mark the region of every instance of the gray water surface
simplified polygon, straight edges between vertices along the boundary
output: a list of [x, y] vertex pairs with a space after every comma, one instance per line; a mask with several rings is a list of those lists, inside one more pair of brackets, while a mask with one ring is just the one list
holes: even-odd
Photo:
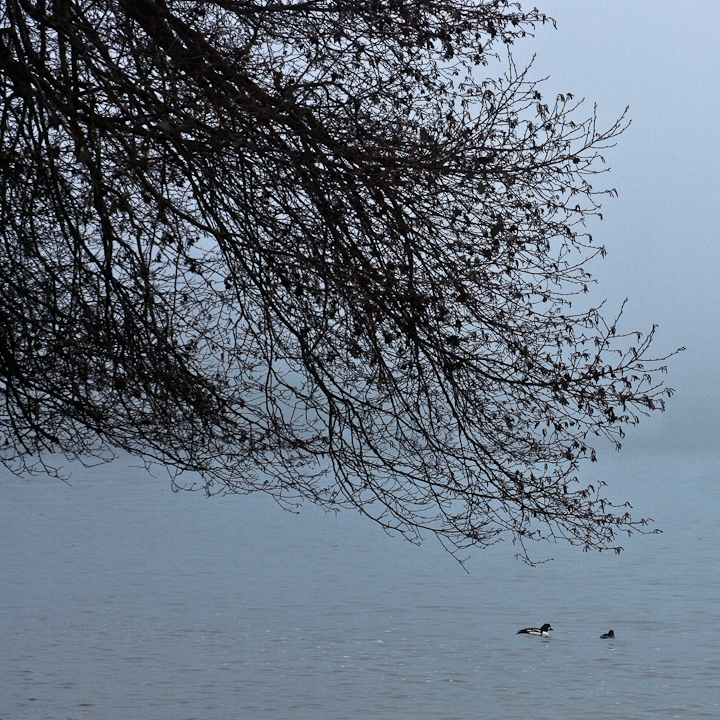
[[[516, 561], [510, 543], [474, 554], [465, 571], [430, 539], [420, 549], [387, 535], [354, 514], [329, 515], [310, 507], [293, 516], [262, 497], [207, 498], [195, 493], [172, 494], [167, 481], [121, 463], [74, 473], [71, 487], [53, 479], [19, 480], [3, 470], [0, 479], [0, 719], [78, 718], [227, 720], [232, 718], [313, 719], [365, 718], [554, 720], [720, 717], [720, 487], [716, 455], [618, 454], [591, 469], [594, 477], [609, 480], [615, 498], [630, 498], [642, 514], [654, 516], [664, 534], [626, 539], [623, 555], [587, 554], [555, 544], [538, 548], [556, 560], [533, 568]], [[550, 622], [555, 630], [549, 639], [514, 634], [518, 628]], [[614, 642], [598, 638], [611, 627], [617, 633]]]

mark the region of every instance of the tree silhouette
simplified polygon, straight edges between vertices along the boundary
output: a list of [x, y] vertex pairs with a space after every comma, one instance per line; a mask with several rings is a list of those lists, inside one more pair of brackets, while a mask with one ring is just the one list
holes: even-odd
[[624, 119], [601, 131], [569, 93], [549, 100], [507, 50], [547, 17], [501, 0], [466, 5], [462, 0], [212, 0], [7, 0], [0, 21], [0, 62], [2, 66], [0, 320], [1, 460], [16, 473], [51, 469], [48, 452], [91, 461], [120, 449], [170, 468], [173, 474], [196, 470], [207, 493], [266, 491], [288, 508], [305, 499], [331, 509], [353, 507], [413, 541], [433, 533], [451, 550], [488, 545], [507, 535], [518, 541], [559, 536], [585, 548], [614, 547], [615, 534], [644, 526], [575, 476], [582, 460], [596, 458], [590, 442], [604, 436], [619, 446], [624, 427], [662, 405], [661, 360], [647, 357], [653, 334], [622, 334], [595, 309], [573, 309], [592, 281], [586, 263], [600, 252], [583, 228], [609, 190], [591, 185], [604, 170], [601, 152], [625, 129]]

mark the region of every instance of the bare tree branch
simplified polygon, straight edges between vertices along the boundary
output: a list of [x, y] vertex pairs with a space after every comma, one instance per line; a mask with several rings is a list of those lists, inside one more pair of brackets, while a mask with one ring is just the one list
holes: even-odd
[[648, 356], [653, 334], [620, 334], [596, 309], [575, 310], [571, 302], [592, 283], [586, 263], [602, 251], [583, 230], [610, 190], [592, 186], [605, 169], [602, 153], [626, 127], [625, 117], [602, 131], [569, 94], [544, 99], [541, 86], [507, 56], [496, 78], [487, 78], [487, 63], [549, 18], [502, 0], [467, 4], [459, 0], [270, 2], [149, 0], [8, 0], [0, 20], [3, 107], [0, 122], [0, 316], [1, 460], [16, 473], [43, 469], [48, 452], [85, 460], [111, 458], [115, 447], [180, 472], [197, 471], [208, 493], [265, 491], [289, 508], [306, 499], [331, 509], [352, 507], [412, 540], [435, 533], [452, 552], [510, 537], [525, 551], [527, 539], [563, 538], [584, 548], [617, 548], [615, 534], [645, 527], [576, 476], [581, 460], [595, 458], [594, 437], [607, 437], [619, 448], [624, 428], [663, 405], [662, 360]]

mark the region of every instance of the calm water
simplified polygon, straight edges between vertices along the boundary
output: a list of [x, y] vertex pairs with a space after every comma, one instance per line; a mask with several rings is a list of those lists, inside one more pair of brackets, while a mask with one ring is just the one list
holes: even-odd
[[[4, 719], [76, 718], [229, 720], [234, 718], [313, 719], [362, 718], [548, 720], [720, 717], [720, 486], [716, 456], [621, 454], [606, 459], [592, 471], [658, 521], [665, 534], [627, 539], [623, 556], [586, 554], [557, 546], [544, 546], [555, 561], [531, 569], [514, 559], [509, 543], [474, 555], [465, 572], [431, 540], [419, 549], [383, 534], [354, 514], [327, 515], [309, 507], [296, 517], [259, 498], [205, 498], [198, 494], [172, 494], [167, 482], [122, 464], [74, 473], [71, 487], [48, 479], [20, 481], [3, 470], [0, 479], [0, 717]], [[551, 639], [515, 635], [518, 628], [550, 621], [555, 630]], [[616, 641], [598, 639], [612, 627]]]

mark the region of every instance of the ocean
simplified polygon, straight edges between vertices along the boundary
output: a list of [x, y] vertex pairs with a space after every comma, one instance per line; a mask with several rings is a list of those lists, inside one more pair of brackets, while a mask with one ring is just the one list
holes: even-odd
[[[717, 455], [645, 451], [604, 454], [586, 477], [608, 481], [611, 499], [632, 501], [637, 515], [653, 517], [663, 534], [623, 538], [624, 553], [585, 553], [561, 544], [536, 545], [535, 556], [554, 559], [531, 567], [513, 558], [517, 549], [508, 542], [472, 554], [464, 569], [430, 537], [420, 548], [387, 534], [355, 513], [328, 514], [310, 506], [293, 515], [263, 496], [206, 497], [200, 493], [172, 493], [166, 476], [153, 477], [123, 459], [107, 466], [74, 470], [69, 485], [49, 478], [21, 479], [0, 470], [0, 719], [63, 720], [104, 717], [119, 720], [341, 719], [345, 718], [542, 720], [720, 718], [720, 482]], [[516, 634], [518, 629], [549, 622], [554, 629], [549, 639]], [[612, 628], [615, 640], [599, 639]]]

